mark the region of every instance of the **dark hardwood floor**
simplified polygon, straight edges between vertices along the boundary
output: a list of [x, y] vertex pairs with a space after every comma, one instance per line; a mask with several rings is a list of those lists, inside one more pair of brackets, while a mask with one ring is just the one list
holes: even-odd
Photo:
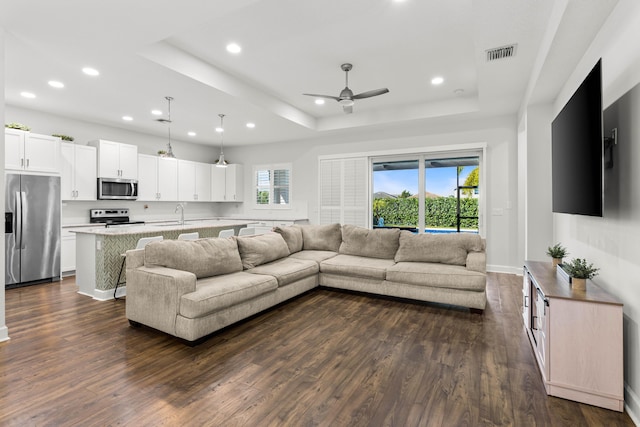
[[0, 426], [376, 426], [634, 426], [628, 415], [546, 396], [520, 317], [521, 277], [489, 273], [488, 280], [489, 304], [483, 315], [471, 314], [468, 310], [320, 289], [219, 332], [194, 349], [171, 337], [147, 328], [130, 328], [124, 314], [125, 300], [99, 302], [77, 294], [73, 277], [57, 283], [15, 289], [6, 291], [6, 319], [11, 339], [0, 345]]

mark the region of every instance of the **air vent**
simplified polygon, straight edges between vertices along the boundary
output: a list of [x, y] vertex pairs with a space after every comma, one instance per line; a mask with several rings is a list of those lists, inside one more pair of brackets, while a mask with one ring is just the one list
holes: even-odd
[[496, 60], [509, 58], [515, 56], [517, 44], [508, 45], [500, 47], [486, 50], [486, 58], [487, 62], [495, 61]]

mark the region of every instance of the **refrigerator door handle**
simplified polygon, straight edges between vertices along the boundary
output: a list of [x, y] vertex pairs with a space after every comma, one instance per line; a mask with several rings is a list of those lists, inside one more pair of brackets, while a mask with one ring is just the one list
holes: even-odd
[[[19, 227], [20, 237], [20, 249], [25, 249], [25, 240], [27, 239], [22, 239], [23, 227], [22, 223], [24, 218], [27, 214], [26, 210], [27, 208], [26, 192], [23, 191], [19, 192], [20, 196], [19, 202], [20, 208], [18, 216], [17, 214], [18, 219], [17, 220], [21, 223], [16, 225]], [[23, 210], [26, 212], [23, 214]]]
[[15, 203], [14, 227], [14, 231], [13, 235], [14, 239], [14, 247], [18, 247], [18, 243], [20, 240], [21, 229], [22, 207], [21, 196], [21, 192], [16, 192]]

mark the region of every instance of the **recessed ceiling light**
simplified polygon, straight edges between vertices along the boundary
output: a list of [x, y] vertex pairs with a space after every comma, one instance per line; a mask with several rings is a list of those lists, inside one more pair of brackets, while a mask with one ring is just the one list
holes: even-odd
[[226, 46], [226, 50], [231, 53], [235, 54], [240, 53], [242, 49], [241, 46], [236, 43], [231, 43]]
[[246, 122], [246, 127], [251, 129], [255, 128], [256, 124], [255, 126], [255, 123], [249, 122], [247, 124]]
[[134, 119], [130, 116], [124, 116], [121, 118], [125, 121], [131, 121]]
[[52, 87], [57, 88], [64, 88], [64, 84], [61, 82], [53, 80], [51, 80], [47, 83]]
[[162, 111], [160, 110], [152, 110], [151, 113], [153, 115], [158, 116], [162, 115]]
[[82, 69], [83, 73], [84, 73], [90, 76], [97, 76], [100, 74], [99, 71], [93, 68], [89, 67], [85, 67]]
[[193, 137], [197, 135], [196, 132], [190, 131], [186, 134], [188, 134], [188, 136]]
[[224, 132], [224, 129], [221, 127], [216, 127], [215, 130], [216, 132], [220, 133]]
[[323, 99], [316, 99], [315, 102], [315, 104], [319, 105], [323, 105], [325, 104], [325, 100]]
[[439, 85], [443, 83], [444, 81], [443, 77], [438, 76], [433, 78], [432, 77], [431, 83], [434, 85]]
[[23, 91], [22, 93], [21, 91], [21, 96], [25, 98], [32, 99], [36, 98], [36, 95], [30, 92]]

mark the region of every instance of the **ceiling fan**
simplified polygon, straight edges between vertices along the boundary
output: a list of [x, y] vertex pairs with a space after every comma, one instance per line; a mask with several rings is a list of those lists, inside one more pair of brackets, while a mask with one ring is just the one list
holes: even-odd
[[345, 73], [345, 88], [341, 91], [339, 96], [312, 94], [303, 94], [303, 95], [321, 98], [326, 98], [335, 100], [342, 105], [345, 113], [353, 113], [353, 108], [354, 100], [367, 98], [384, 94], [390, 91], [386, 88], [376, 89], [354, 95], [352, 91], [348, 86], [348, 72], [354, 67], [349, 63], [341, 64], [341, 68]]

